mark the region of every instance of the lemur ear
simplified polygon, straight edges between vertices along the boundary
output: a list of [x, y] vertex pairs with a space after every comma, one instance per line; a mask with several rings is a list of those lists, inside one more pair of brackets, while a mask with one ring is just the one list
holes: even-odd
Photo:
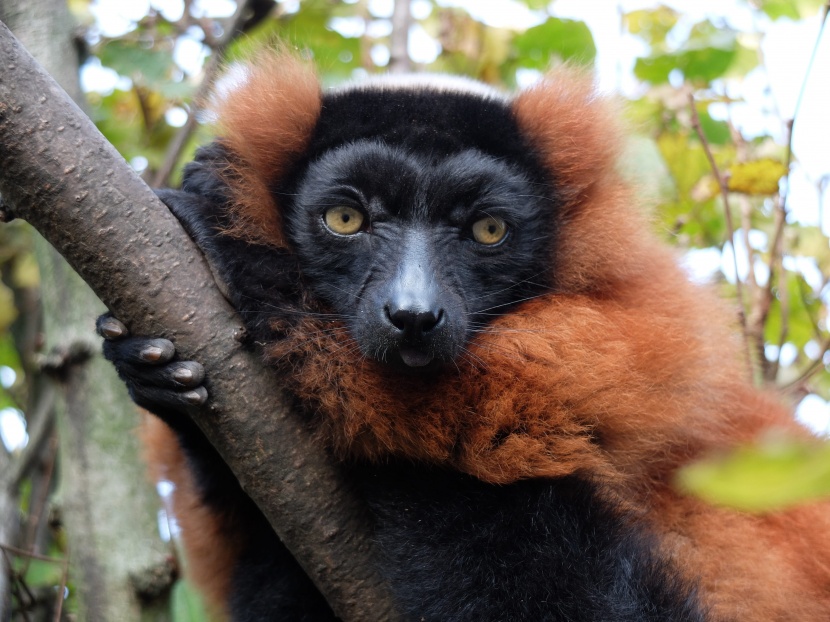
[[320, 113], [321, 103], [320, 85], [312, 66], [284, 48], [275, 53], [269, 50], [256, 55], [243, 66], [230, 68], [225, 77], [230, 86], [225, 90], [219, 89], [220, 95], [211, 107], [217, 118], [220, 140], [232, 152], [234, 160], [224, 174], [232, 192], [231, 218], [234, 223], [226, 233], [257, 243], [280, 247], [286, 246], [279, 207], [270, 189], [305, 150]]
[[618, 164], [626, 133], [618, 120], [620, 116], [615, 100], [599, 95], [591, 73], [565, 65], [550, 72], [536, 85], [519, 93], [511, 104], [521, 132], [537, 153], [555, 186], [560, 203], [556, 226], [558, 238], [555, 248], [558, 286], [564, 290], [578, 292], [617, 289], [619, 284], [641, 273], [653, 261], [673, 261], [663, 251], [652, 251], [654, 246], [647, 235], [649, 228], [645, 215], [632, 208], [639, 205], [629, 182], [619, 173]]
[[593, 189], [609, 176], [615, 174], [615, 166], [621, 147], [623, 134], [617, 121], [619, 114], [612, 100], [601, 96], [597, 91], [592, 75], [586, 71], [566, 65], [549, 72], [540, 82], [516, 95], [512, 107], [522, 132], [536, 148], [544, 164], [556, 178], [557, 189], [565, 204], [561, 206], [567, 218], [569, 212], [591, 202]]

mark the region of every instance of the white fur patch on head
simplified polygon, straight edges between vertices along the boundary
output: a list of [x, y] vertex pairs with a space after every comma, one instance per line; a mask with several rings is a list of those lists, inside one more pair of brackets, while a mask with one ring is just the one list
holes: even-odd
[[439, 93], [453, 93], [474, 95], [481, 98], [502, 101], [508, 100], [508, 96], [492, 87], [481, 82], [466, 77], [444, 74], [417, 73], [413, 74], [388, 74], [371, 77], [357, 81], [351, 82], [332, 88], [331, 93], [339, 93], [353, 91], [390, 91], [405, 90], [421, 92], [428, 91]]

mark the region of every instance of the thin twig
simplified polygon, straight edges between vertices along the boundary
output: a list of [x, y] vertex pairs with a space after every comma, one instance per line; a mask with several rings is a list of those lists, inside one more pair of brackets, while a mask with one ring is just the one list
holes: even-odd
[[751, 373], [754, 368], [750, 351], [750, 345], [748, 340], [743, 287], [738, 268], [737, 253], [734, 241], [735, 230], [731, 212], [728, 184], [724, 175], [720, 172], [702, 128], [693, 93], [688, 94], [692, 120], [692, 126], [699, 138], [713, 174], [718, 182], [724, 206], [725, 216], [730, 244], [732, 248], [733, 261], [735, 272], [735, 281], [739, 307], [739, 320], [744, 338], [744, 353], [746, 358], [747, 368]]
[[[768, 368], [766, 378], [770, 382], [774, 381], [780, 368], [781, 349], [785, 342], [788, 332], [786, 311], [788, 311], [788, 291], [783, 264], [784, 249], [783, 244], [783, 233], [786, 225], [788, 212], [787, 205], [789, 193], [793, 151], [792, 147], [794, 130], [802, 104], [807, 82], [813, 66], [830, 10], [830, 0], [824, 6], [821, 24], [816, 38], [795, 105], [792, 118], [784, 123], [787, 134], [786, 149], [786, 170], [783, 187], [778, 196], [775, 207], [774, 231], [770, 248], [770, 259], [769, 264], [770, 274], [764, 295], [764, 299], [768, 307], [775, 298], [774, 285], [777, 281], [780, 294], [779, 301], [781, 308], [781, 330], [779, 335], [778, 354], [775, 361]], [[787, 386], [791, 386], [804, 380], [797, 380]], [[778, 274], [778, 280], [774, 277]]]
[[799, 387], [809, 380], [813, 375], [824, 367], [823, 359], [830, 349], [830, 336], [827, 336], [820, 346], [819, 354], [803, 372], [794, 380], [784, 385], [781, 390], [788, 393]]
[[63, 603], [64, 605], [66, 594], [66, 587], [68, 582], [69, 564], [69, 558], [68, 556], [63, 560], [61, 580], [57, 594], [56, 593], [57, 602], [53, 619], [53, 622], [60, 622], [61, 618]]
[[39, 554], [16, 547], [11, 545], [0, 543], [0, 549], [1, 549], [19, 557], [29, 558], [35, 560], [62, 564], [66, 562], [66, 558], [57, 558]]
[[35, 464], [36, 458], [40, 455], [43, 444], [52, 432], [54, 425], [54, 414], [53, 409], [56, 396], [56, 390], [52, 382], [46, 382], [38, 397], [35, 407], [28, 417], [29, 440], [25, 448], [13, 466], [13, 474], [11, 478], [12, 485], [16, 488], [20, 486], [23, 480]]
[[36, 541], [39, 526], [48, 502], [57, 457], [58, 445], [58, 439], [56, 435], [52, 435], [45, 462], [45, 468], [43, 477], [41, 483], [42, 488], [37, 499], [33, 499], [30, 505], [30, 509], [28, 519], [28, 525], [25, 543], [33, 547]]

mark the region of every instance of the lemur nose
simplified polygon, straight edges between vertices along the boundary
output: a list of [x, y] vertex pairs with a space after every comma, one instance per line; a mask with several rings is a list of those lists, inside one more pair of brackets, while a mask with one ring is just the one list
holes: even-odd
[[442, 321], [444, 314], [443, 309], [435, 310], [416, 310], [405, 308], [397, 308], [396, 305], [387, 305], [385, 309], [387, 317], [393, 326], [410, 336], [420, 336], [425, 334], [433, 329]]

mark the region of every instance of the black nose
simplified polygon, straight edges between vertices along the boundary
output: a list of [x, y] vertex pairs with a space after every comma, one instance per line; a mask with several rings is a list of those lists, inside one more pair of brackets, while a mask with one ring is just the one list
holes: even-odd
[[444, 314], [442, 308], [436, 311], [432, 310], [415, 310], [407, 308], [400, 308], [395, 305], [387, 305], [385, 309], [387, 317], [394, 327], [402, 331], [408, 336], [413, 337], [421, 336], [432, 330], [442, 321]]

